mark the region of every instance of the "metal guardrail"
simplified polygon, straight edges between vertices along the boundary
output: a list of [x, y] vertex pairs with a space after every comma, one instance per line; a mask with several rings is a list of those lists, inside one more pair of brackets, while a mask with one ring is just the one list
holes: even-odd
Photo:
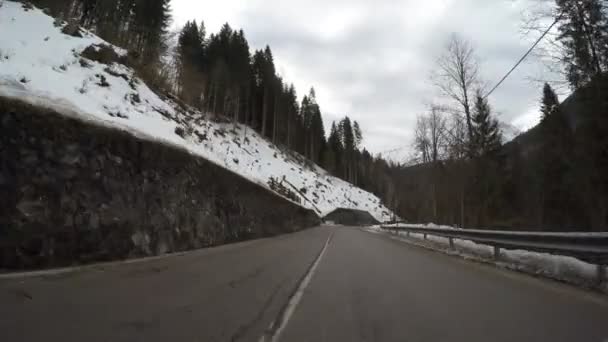
[[519, 249], [574, 257], [578, 259], [593, 263], [598, 265], [598, 280], [603, 281], [606, 277], [606, 265], [608, 265], [608, 233], [592, 233], [588, 234], [574, 233], [527, 232], [460, 229], [428, 228], [401, 226], [393, 226], [383, 225], [381, 228], [392, 231], [402, 231], [408, 234], [422, 234], [426, 240], [428, 235], [449, 238], [450, 249], [454, 249], [454, 239], [461, 239], [492, 246], [494, 247], [494, 259], [500, 259], [500, 248], [511, 249]]

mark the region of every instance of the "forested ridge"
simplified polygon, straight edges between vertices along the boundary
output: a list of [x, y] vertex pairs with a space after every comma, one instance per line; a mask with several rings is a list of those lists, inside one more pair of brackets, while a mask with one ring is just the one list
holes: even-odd
[[270, 46], [252, 52], [243, 30], [233, 28], [227, 23], [216, 33], [208, 33], [203, 22], [189, 21], [177, 32], [170, 32], [171, 22], [170, 0], [33, 0], [33, 5], [50, 11], [52, 15], [75, 26], [80, 26], [93, 31], [107, 41], [128, 50], [129, 54], [128, 62], [155, 91], [172, 96], [204, 113], [247, 125], [277, 145], [299, 153], [321, 166], [332, 174], [378, 195], [393, 191], [392, 181], [388, 176], [389, 163], [380, 158], [375, 158], [361, 146], [363, 139], [361, 126], [346, 115], [340, 120], [331, 124], [329, 133], [325, 131], [322, 113], [314, 88], [309, 89], [300, 102], [294, 86], [277, 74], [273, 53]]
[[362, 145], [363, 138], [361, 126], [347, 116], [330, 125], [330, 132], [325, 132], [321, 106], [312, 87], [300, 101], [294, 86], [278, 75], [270, 46], [252, 52], [243, 31], [226, 24], [216, 33], [208, 33], [203, 22], [189, 21], [177, 32], [170, 32], [171, 18], [170, 0], [34, 0], [33, 4], [50, 10], [54, 16], [92, 30], [106, 40], [129, 50], [129, 63], [157, 92], [174, 96], [184, 103], [211, 115], [247, 125], [277, 145], [298, 152], [335, 175], [377, 195], [399, 215], [411, 221], [450, 224], [472, 227], [555, 230], [604, 230], [608, 225], [608, 113], [606, 77], [608, 70], [608, 17], [606, 1], [597, 0], [543, 0], [545, 10], [537, 19], [539, 23], [555, 21], [557, 30], [550, 43], [554, 48], [549, 63], [559, 68], [574, 94], [562, 104], [549, 82], [539, 89], [539, 107], [543, 115], [540, 125], [510, 143], [505, 142], [473, 45], [467, 37], [452, 35], [429, 77], [439, 94], [426, 113], [420, 114], [414, 132], [415, 140], [400, 142], [412, 146], [417, 153], [406, 165], [388, 162], [378, 156], [372, 156]]

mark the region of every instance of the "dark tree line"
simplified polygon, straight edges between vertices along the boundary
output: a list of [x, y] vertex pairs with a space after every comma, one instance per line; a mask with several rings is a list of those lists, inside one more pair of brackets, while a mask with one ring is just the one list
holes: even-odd
[[284, 80], [277, 74], [273, 54], [270, 47], [251, 52], [243, 30], [235, 30], [226, 23], [217, 34], [211, 34], [207, 36], [204, 24], [191, 21], [186, 24], [180, 33], [177, 49], [176, 64], [178, 72], [175, 84], [175, 90], [185, 102], [199, 109], [203, 112], [225, 117], [234, 121], [248, 125], [275, 143], [283, 145], [304, 155], [315, 162], [320, 163], [323, 149], [326, 143], [321, 111], [313, 88], [299, 104], [295, 87]]
[[248, 42], [243, 31], [234, 29], [226, 24], [216, 33], [208, 34], [203, 22], [188, 21], [179, 32], [172, 65], [167, 65], [162, 58], [168, 51], [170, 17], [170, 0], [33, 0], [34, 5], [50, 10], [54, 16], [67, 22], [76, 27], [80, 26], [93, 31], [104, 39], [129, 51], [129, 61], [154, 89], [174, 92], [181, 101], [198, 109], [204, 113], [223, 117], [249, 126], [274, 143], [295, 151], [327, 169], [331, 173], [348, 181], [362, 185], [371, 190], [375, 189], [372, 173], [374, 160], [368, 152], [359, 150], [363, 138], [360, 126], [346, 117], [333, 125], [328, 137], [325, 132], [321, 109], [313, 88], [299, 102], [295, 87], [277, 74], [273, 53], [269, 47], [251, 52]]
[[268, 46], [251, 54], [248, 43], [242, 30], [235, 30], [226, 23], [217, 34], [207, 35], [204, 24], [190, 21], [181, 29], [177, 51], [176, 64], [178, 71], [174, 89], [185, 102], [198, 108], [203, 112], [221, 116], [236, 122], [246, 124], [276, 144], [284, 146], [299, 153], [328, 170], [331, 174], [370, 190], [374, 190], [371, 172], [373, 159], [367, 150], [361, 150], [362, 132], [359, 124], [348, 117], [332, 124], [330, 133], [326, 134], [321, 110], [314, 88], [298, 102], [295, 87], [277, 75], [273, 53]]

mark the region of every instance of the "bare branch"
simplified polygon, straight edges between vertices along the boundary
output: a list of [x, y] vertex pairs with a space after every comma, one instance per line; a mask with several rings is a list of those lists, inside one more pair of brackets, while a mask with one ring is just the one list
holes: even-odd
[[470, 138], [472, 134], [470, 103], [470, 99], [472, 90], [480, 85], [479, 77], [480, 79], [479, 63], [475, 55], [475, 51], [471, 43], [455, 34], [453, 34], [447, 44], [444, 53], [438, 58], [436, 63], [437, 69], [432, 73], [431, 78], [433, 82], [443, 95], [449, 98], [461, 107], [466, 119], [468, 133]]

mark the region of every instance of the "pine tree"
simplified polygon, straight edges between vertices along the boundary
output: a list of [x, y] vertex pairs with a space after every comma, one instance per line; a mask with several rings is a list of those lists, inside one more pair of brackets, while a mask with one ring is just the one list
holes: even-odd
[[473, 141], [471, 145], [472, 151], [472, 155], [477, 156], [483, 156], [495, 152], [500, 148], [502, 137], [498, 125], [498, 121], [491, 116], [491, 109], [486, 99], [485, 100], [478, 90], [474, 105], [472, 121], [473, 121]]
[[300, 108], [300, 120], [302, 123], [303, 133], [302, 131], [303, 139], [303, 148], [302, 152], [306, 157], [311, 158], [312, 154], [310, 150], [311, 131], [312, 121], [312, 107], [311, 102], [308, 96], [309, 95], [305, 95], [302, 100]]
[[311, 147], [313, 155], [313, 161], [318, 162], [321, 158], [323, 150], [325, 147], [325, 133], [324, 126], [321, 113], [318, 105], [315, 106], [313, 116], [311, 138], [313, 143]]
[[608, 70], [608, 15], [605, 2], [601, 0], [556, 0], [557, 10], [561, 19], [558, 27], [560, 34], [558, 38], [565, 49], [562, 60], [566, 65], [567, 78], [573, 88], [578, 89], [588, 83], [597, 76]]
[[200, 104], [203, 82], [202, 57], [203, 59], [204, 25], [201, 23], [200, 29], [195, 21], [188, 21], [180, 33], [178, 40], [177, 53], [178, 83], [182, 99], [188, 103], [195, 106], [200, 106]]
[[352, 124], [350, 119], [347, 115], [339, 124], [339, 132], [341, 137], [341, 141], [344, 149], [344, 172], [343, 176], [345, 180], [349, 181], [353, 181], [354, 177], [355, 152], [356, 148], [355, 142], [355, 137]]
[[140, 55], [139, 62], [148, 64], [152, 61], [157, 61], [166, 47], [163, 39], [170, 24], [171, 18], [170, 0], [136, 0], [129, 29], [130, 35], [134, 37], [134, 50]]
[[543, 122], [555, 112], [558, 110], [559, 102], [557, 95], [548, 83], [545, 83], [543, 90], [543, 97], [541, 103], [541, 122]]
[[572, 155], [571, 149], [573, 144], [572, 137], [566, 118], [560, 110], [560, 105], [556, 95], [547, 83], [543, 90], [543, 97], [541, 108], [543, 119], [540, 125], [540, 130], [542, 138], [540, 158], [539, 188], [540, 206], [540, 216], [541, 224], [545, 225], [549, 230], [565, 223], [568, 209], [572, 207], [574, 195], [570, 192], [571, 187], [569, 183], [572, 178], [570, 162]]
[[358, 122], [356, 121], [354, 121], [353, 126], [353, 131], [355, 146], [357, 148], [359, 147], [363, 140], [363, 137], [361, 129]]
[[483, 225], [488, 224], [488, 220], [491, 215], [491, 208], [500, 202], [501, 179], [500, 174], [502, 159], [499, 153], [501, 147], [502, 139], [500, 130], [498, 126], [498, 121], [492, 117], [491, 108], [487, 100], [482, 95], [478, 89], [474, 104], [472, 121], [473, 123], [473, 138], [470, 155], [475, 158], [474, 165], [473, 189], [471, 198], [473, 198], [477, 206], [473, 208], [474, 216], [473, 224], [478, 225]]
[[340, 134], [335, 122], [332, 122], [330, 133], [327, 142], [327, 146], [324, 159], [324, 167], [331, 173], [336, 176], [340, 176], [339, 169], [340, 171], [342, 167], [341, 158], [343, 151], [343, 146], [341, 140]]
[[298, 109], [297, 106], [297, 97], [295, 87], [292, 83], [287, 90], [286, 97], [286, 144], [288, 148], [293, 148], [294, 135], [294, 131], [296, 128], [296, 122], [297, 118], [296, 114]]
[[271, 115], [273, 102], [273, 91], [276, 75], [273, 56], [270, 47], [267, 45], [262, 54], [263, 58], [262, 73], [263, 102], [262, 117], [262, 124], [261, 133], [263, 136], [267, 136], [269, 121]]
[[311, 88], [308, 95], [303, 98], [300, 110], [301, 114], [300, 114], [303, 125], [304, 126], [305, 144], [304, 154], [310, 159], [315, 162], [318, 162], [322, 156], [321, 153], [325, 143], [325, 135], [320, 108], [316, 100], [316, 94], [314, 88]]

